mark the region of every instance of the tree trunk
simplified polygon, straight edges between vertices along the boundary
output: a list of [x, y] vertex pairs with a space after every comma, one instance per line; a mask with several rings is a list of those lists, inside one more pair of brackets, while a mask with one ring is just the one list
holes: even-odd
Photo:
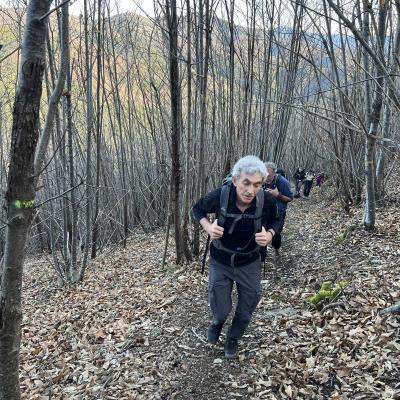
[[39, 0], [31, 0], [28, 6], [25, 33], [23, 41], [20, 68], [13, 113], [12, 139], [10, 154], [10, 162], [5, 205], [7, 213], [6, 241], [0, 290], [0, 400], [13, 400], [20, 399], [19, 375], [19, 353], [21, 337], [21, 322], [22, 318], [21, 303], [22, 275], [26, 244], [33, 216], [33, 205], [35, 197], [34, 180], [34, 156], [38, 138], [38, 129], [40, 102], [45, 64], [45, 45], [47, 20], [40, 18], [48, 12], [51, 1]]
[[[369, 133], [366, 139], [365, 162], [366, 186], [366, 194], [364, 207], [363, 224], [366, 230], [373, 230], [375, 227], [375, 212], [376, 208], [375, 185], [375, 175], [376, 171], [375, 166], [375, 147], [381, 116], [381, 112], [383, 100], [384, 71], [378, 63], [376, 66], [378, 78], [376, 80], [375, 97], [371, 112]], [[386, 28], [386, 23], [388, 7], [388, 1], [382, 0], [379, 4], [378, 29], [378, 56], [382, 63], [384, 62], [384, 51]]]
[[93, 224], [91, 257], [92, 259], [96, 258], [97, 247], [97, 243], [99, 231], [98, 226], [99, 204], [100, 190], [99, 192], [100, 180], [101, 154], [102, 121], [103, 109], [103, 104], [101, 101], [101, 87], [105, 84], [102, 80], [103, 75], [102, 74], [102, 27], [101, 0], [98, 0], [98, 15], [97, 38], [97, 82], [96, 95], [97, 109], [96, 132], [96, 161], [95, 202]]
[[61, 20], [61, 27], [60, 31], [61, 35], [61, 62], [58, 79], [56, 85], [50, 98], [44, 127], [39, 140], [35, 156], [35, 177], [36, 183], [39, 178], [45, 158], [49, 140], [52, 132], [59, 102], [63, 91], [66, 79], [67, 67], [69, 60], [68, 54], [69, 50], [69, 4], [67, 3], [62, 7]]
[[[67, 240], [68, 244], [67, 249], [67, 280], [70, 282], [76, 282], [77, 259], [78, 219], [78, 212], [75, 192], [73, 189], [70, 193], [70, 200], [68, 208], [70, 209], [68, 224]], [[73, 135], [72, 116], [72, 102], [71, 98], [72, 86], [72, 78], [69, 63], [68, 61], [67, 82], [67, 94], [65, 97], [64, 107], [65, 111], [65, 119], [67, 135], [68, 159], [68, 165], [69, 179], [71, 187], [75, 187], [75, 160]]]
[[85, 57], [87, 78], [86, 97], [86, 125], [87, 130], [86, 135], [86, 191], [85, 189], [86, 199], [85, 216], [86, 230], [84, 238], [80, 238], [84, 245], [80, 268], [78, 268], [74, 277], [74, 282], [82, 281], [85, 273], [88, 257], [92, 220], [91, 216], [92, 208], [91, 202], [92, 200], [92, 185], [91, 166], [92, 144], [93, 114], [92, 82], [92, 67], [89, 37], [89, 26], [88, 21], [89, 13], [87, 7], [87, 1], [85, 0], [84, 3], [84, 15], [85, 37]]
[[171, 186], [171, 192], [172, 210], [175, 232], [176, 260], [179, 265], [182, 261], [183, 256], [180, 214], [180, 182], [181, 178], [180, 155], [181, 119], [181, 93], [178, 63], [178, 26], [177, 17], [176, 0], [167, 1], [166, 5], [169, 42], [169, 66], [170, 84], [171, 106], [171, 126], [172, 140], [171, 157], [172, 161]]
[[235, 66], [235, 59], [234, 57], [235, 53], [234, 30], [234, 20], [235, 0], [230, 0], [230, 7], [228, 7], [227, 0], [225, 0], [225, 5], [228, 16], [229, 14], [228, 21], [230, 34], [229, 47], [229, 97], [228, 120], [227, 143], [226, 147], [227, 151], [224, 164], [223, 177], [227, 176], [231, 170], [233, 159], [233, 144], [235, 135], [234, 114], [234, 88]]
[[[378, 201], [384, 197], [385, 187], [384, 183], [385, 179], [384, 175], [386, 170], [387, 156], [386, 151], [382, 146], [377, 158], [376, 175], [376, 185], [375, 190]], [[394, 48], [393, 48], [390, 73], [394, 76], [398, 71], [399, 67], [400, 45], [400, 2], [396, 0], [395, 4], [397, 12], [397, 27]], [[390, 126], [392, 119], [391, 105], [389, 101], [385, 107], [382, 131], [382, 136], [385, 138], [391, 138], [391, 131]], [[392, 98], [393, 94], [389, 88], [388, 93], [390, 98]]]
[[[192, 141], [191, 128], [192, 122], [191, 118], [192, 108], [192, 73], [191, 39], [191, 17], [190, 0], [186, 0], [187, 36], [187, 125], [186, 129], [187, 139], [185, 175], [185, 184], [186, 186], [184, 200], [184, 209], [182, 230], [183, 242], [183, 249], [186, 259], [189, 261], [192, 257], [189, 245], [190, 241], [189, 232], [189, 224], [190, 202], [191, 187], [190, 170], [191, 163], [190, 159], [192, 154]], [[167, 222], [169, 228], [169, 215], [168, 213]]]

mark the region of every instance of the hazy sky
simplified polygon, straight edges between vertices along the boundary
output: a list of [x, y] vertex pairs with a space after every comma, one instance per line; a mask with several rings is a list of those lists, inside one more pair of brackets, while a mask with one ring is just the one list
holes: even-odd
[[[115, 13], [119, 12], [134, 11], [139, 11], [143, 10], [145, 14], [146, 13], [153, 15], [152, 9], [153, 0], [110, 0], [110, 7]], [[71, 6], [71, 13], [79, 14], [83, 9], [83, 0], [75, 0]]]
[[[109, 2], [112, 14], [122, 13], [128, 11], [139, 13], [147, 14], [152, 17], [154, 16], [153, 7], [153, 0], [103, 0], [103, 2], [107, 1]], [[245, 26], [247, 22], [246, 13], [245, 0], [235, 0], [235, 23], [240, 25]], [[280, 23], [284, 26], [291, 26], [293, 22], [293, 6], [289, 0], [286, 5], [283, 5]], [[71, 0], [70, 12], [76, 15], [83, 14], [83, 4], [84, 0]], [[0, 5], [12, 6], [18, 5], [21, 7], [25, 7], [28, 0], [0, 0]], [[216, 11], [217, 16], [226, 20], [226, 12], [223, 1], [220, 1]], [[309, 21], [304, 24], [307, 31], [312, 25]], [[321, 17], [317, 15], [313, 16], [317, 21], [321, 19]], [[333, 22], [333, 30], [335, 33], [337, 24]], [[86, 0], [92, 4], [97, 0]], [[317, 8], [322, 7], [319, 4]], [[54, 8], [54, 1], [52, 6]], [[318, 5], [319, 1], [316, 2]]]
[[[139, 12], [143, 9], [143, 12], [148, 14], [153, 15], [152, 8], [153, 0], [109, 0], [110, 6], [114, 13], [120, 12], [133, 11]], [[71, 0], [70, 12], [73, 14], [78, 14], [83, 13], [83, 0]], [[21, 7], [25, 7], [28, 0], [0, 0], [0, 6], [13, 6], [18, 5]], [[88, 0], [92, 3], [93, 3], [93, 0]], [[54, 5], [53, 1], [52, 8]]]

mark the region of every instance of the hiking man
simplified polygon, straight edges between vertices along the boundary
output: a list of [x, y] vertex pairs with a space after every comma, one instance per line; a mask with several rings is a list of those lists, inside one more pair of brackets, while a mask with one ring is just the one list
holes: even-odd
[[294, 197], [298, 198], [299, 196], [300, 198], [300, 193], [301, 187], [305, 178], [305, 173], [304, 169], [298, 168], [293, 176], [293, 177], [295, 181], [295, 190], [296, 192]]
[[308, 170], [306, 174], [304, 183], [303, 194], [305, 198], [308, 198], [309, 195], [312, 187], [315, 174], [314, 173], [312, 170]]
[[281, 235], [283, 228], [286, 215], [287, 204], [293, 200], [293, 193], [292, 193], [289, 181], [284, 177], [277, 173], [277, 165], [272, 162], [266, 162], [265, 165], [267, 169], [267, 177], [263, 187], [267, 191], [275, 197], [277, 202], [277, 206], [279, 213], [279, 224], [278, 228], [275, 232], [271, 245], [275, 250], [278, 255], [281, 245], [282, 238]]
[[[212, 344], [217, 343], [224, 324], [232, 308], [231, 292], [235, 281], [238, 294], [238, 301], [232, 324], [228, 332], [225, 347], [225, 358], [236, 358], [238, 354], [238, 341], [242, 336], [261, 297], [261, 275], [262, 255], [260, 250], [270, 243], [278, 227], [276, 203], [273, 196], [262, 190], [262, 183], [266, 176], [266, 169], [263, 163], [257, 156], [246, 156], [237, 161], [233, 168], [231, 182], [205, 195], [194, 205], [193, 210], [194, 215], [211, 238], [209, 268], [208, 296], [213, 318], [212, 322], [208, 329], [208, 342]], [[216, 220], [211, 224], [207, 218], [207, 213], [216, 213]]]
[[318, 174], [315, 179], [316, 179], [316, 186], [320, 188], [320, 192], [322, 195], [322, 185], [326, 179], [325, 173], [323, 172], [322, 172]]

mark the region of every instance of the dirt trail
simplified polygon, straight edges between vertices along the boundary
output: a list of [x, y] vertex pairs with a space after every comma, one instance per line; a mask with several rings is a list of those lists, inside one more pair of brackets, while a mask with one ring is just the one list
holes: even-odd
[[[274, 323], [282, 317], [288, 318], [291, 314], [298, 313], [304, 301], [298, 297], [299, 287], [304, 285], [304, 275], [301, 267], [317, 249], [312, 241], [310, 249], [304, 247], [305, 236], [302, 232], [316, 229], [312, 217], [313, 211], [324, 207], [319, 197], [311, 196], [307, 199], [301, 198], [294, 201], [288, 210], [280, 255], [276, 256], [273, 249], [269, 249], [265, 267], [265, 274], [263, 280], [263, 298], [243, 339], [240, 343], [240, 361], [226, 361], [223, 356], [223, 349], [226, 327], [218, 345], [213, 347], [205, 343], [205, 336], [210, 317], [210, 313], [206, 304], [207, 290], [206, 278], [199, 280], [192, 297], [182, 302], [176, 314], [181, 325], [192, 327], [181, 339], [180, 348], [188, 347], [192, 350], [181, 352], [182, 356], [181, 363], [185, 372], [177, 370], [171, 387], [166, 390], [165, 398], [188, 399], [216, 399], [250, 398], [254, 395], [250, 385], [257, 379], [258, 371], [252, 374], [252, 368], [257, 361], [257, 353], [261, 350], [268, 353], [268, 342], [274, 334]], [[189, 309], [190, 320], [186, 318]], [[266, 365], [255, 368], [265, 369]]]

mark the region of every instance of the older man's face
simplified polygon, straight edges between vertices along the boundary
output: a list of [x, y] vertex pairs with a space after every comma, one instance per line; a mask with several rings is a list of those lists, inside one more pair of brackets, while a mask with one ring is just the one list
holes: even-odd
[[273, 169], [271, 168], [267, 168], [267, 175], [266, 179], [267, 181], [271, 181], [273, 178], [275, 173]]
[[234, 176], [232, 179], [232, 181], [236, 188], [237, 196], [237, 201], [239, 205], [244, 206], [248, 206], [253, 200], [262, 186], [262, 182], [263, 180], [262, 175], [258, 173], [255, 173], [251, 175], [241, 174], [239, 178]]

